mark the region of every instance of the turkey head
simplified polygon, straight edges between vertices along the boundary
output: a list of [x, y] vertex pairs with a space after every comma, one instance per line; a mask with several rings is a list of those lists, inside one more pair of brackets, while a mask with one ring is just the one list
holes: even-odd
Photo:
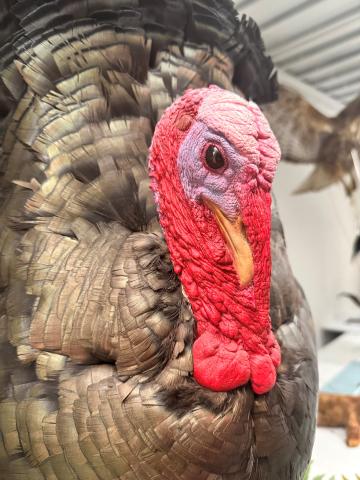
[[277, 368], [280, 363], [280, 349], [272, 332], [269, 314], [271, 263], [270, 246], [271, 216], [271, 182], [280, 157], [279, 146], [264, 117], [258, 107], [233, 93], [214, 87], [188, 91], [168, 109], [158, 124], [153, 137], [150, 159], [150, 173], [161, 222], [175, 271], [178, 275], [191, 305], [196, 322], [196, 338], [193, 347], [194, 377], [200, 385], [216, 391], [231, 390], [250, 381], [254, 392], [260, 394], [267, 392], [275, 385]]

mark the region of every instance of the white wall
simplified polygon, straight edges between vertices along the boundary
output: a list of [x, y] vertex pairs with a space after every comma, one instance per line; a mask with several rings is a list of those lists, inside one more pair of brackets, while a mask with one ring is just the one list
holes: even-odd
[[[296, 165], [282, 162], [275, 177], [274, 188], [287, 241], [289, 259], [295, 274], [306, 294], [319, 332], [322, 325], [338, 320], [343, 320], [354, 308], [349, 300], [338, 298], [338, 293], [345, 291], [359, 292], [360, 279], [359, 266], [351, 262], [352, 245], [357, 231], [354, 211], [341, 185], [336, 185], [317, 193], [294, 195], [292, 193], [309, 173], [313, 167], [309, 165]], [[280, 81], [297, 87], [318, 108], [327, 113], [336, 113], [341, 107], [322, 95], [318, 96], [316, 90], [303, 84], [280, 72]]]

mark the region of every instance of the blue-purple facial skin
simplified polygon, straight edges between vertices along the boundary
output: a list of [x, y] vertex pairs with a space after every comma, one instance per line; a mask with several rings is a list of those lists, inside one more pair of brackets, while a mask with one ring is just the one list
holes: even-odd
[[[241, 175], [242, 167], [247, 163], [247, 159], [239, 154], [225, 138], [213, 131], [203, 122], [198, 121], [193, 124], [180, 148], [177, 161], [181, 182], [187, 198], [201, 203], [203, 198], [209, 199], [218, 206], [229, 219], [235, 220], [239, 213], [239, 206], [235, 189], [235, 185], [241, 180]], [[206, 150], [206, 145], [213, 145], [218, 147], [227, 163], [227, 167], [218, 173], [210, 170], [206, 167], [202, 158]]]

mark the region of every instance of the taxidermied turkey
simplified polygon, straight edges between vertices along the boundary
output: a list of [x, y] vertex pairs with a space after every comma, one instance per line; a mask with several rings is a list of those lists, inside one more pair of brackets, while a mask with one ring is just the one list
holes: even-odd
[[[0, 477], [8, 479], [55, 480], [211, 480], [300, 479], [310, 458], [315, 424], [317, 379], [314, 337], [309, 309], [288, 263], [281, 224], [275, 207], [271, 208], [270, 185], [279, 156], [277, 143], [258, 107], [229, 89], [261, 102], [273, 99], [276, 84], [270, 59], [265, 56], [257, 25], [247, 18], [238, 21], [232, 3], [226, 0], [197, 1], [109, 0], [1, 1], [2, 130], [1, 294], [1, 330]], [[152, 192], [146, 159], [151, 142], [150, 169]], [[272, 279], [270, 288], [270, 230], [271, 222]]]

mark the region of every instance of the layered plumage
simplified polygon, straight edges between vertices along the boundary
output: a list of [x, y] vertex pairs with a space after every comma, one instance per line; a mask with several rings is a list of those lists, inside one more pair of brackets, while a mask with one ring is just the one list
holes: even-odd
[[195, 2], [128, 0], [48, 1], [1, 2], [2, 76], [0, 107], [2, 112], [1, 217], [1, 330], [0, 477], [9, 479], [108, 480], [182, 479], [186, 480], [245, 479], [299, 479], [310, 457], [313, 434], [316, 390], [315, 346], [309, 311], [302, 293], [292, 275], [286, 256], [284, 239], [277, 211], [273, 208], [272, 251], [271, 321], [283, 354], [276, 384], [268, 394], [256, 396], [248, 384], [229, 392], [215, 392], [202, 387], [193, 380], [192, 347], [195, 336], [193, 314], [174, 269], [158, 221], [147, 169], [147, 155], [154, 128], [164, 109], [188, 87], [202, 87], [212, 83], [227, 89], [239, 89], [258, 102], [273, 99], [275, 83], [271, 62], [265, 55], [256, 25], [245, 17], [239, 23], [229, 1]]
[[354, 166], [360, 150], [360, 97], [356, 98], [335, 117], [328, 117], [317, 110], [303, 97], [297, 92], [282, 86], [279, 90], [279, 99], [274, 103], [264, 107], [264, 112], [270, 123], [279, 141], [284, 159], [296, 163], [315, 163], [315, 169], [297, 190], [297, 193], [321, 190], [336, 182], [342, 182], [347, 193], [351, 195], [359, 181]]

